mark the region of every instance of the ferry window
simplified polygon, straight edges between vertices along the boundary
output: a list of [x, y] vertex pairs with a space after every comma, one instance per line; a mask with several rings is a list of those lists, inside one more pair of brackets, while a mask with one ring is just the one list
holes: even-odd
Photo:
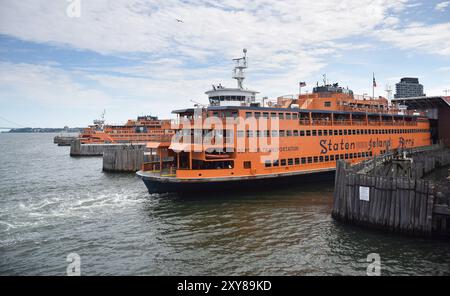
[[279, 113], [278, 116], [279, 114], [279, 119], [284, 119], [284, 113]]
[[253, 131], [251, 130], [247, 130], [246, 133], [247, 137], [250, 137], [248, 138], [253, 137]]
[[279, 165], [279, 160], [274, 160], [273, 162], [273, 166], [276, 167], [280, 166]]
[[259, 112], [255, 112], [255, 118], [257, 119], [261, 117], [261, 113]]
[[266, 137], [270, 137], [270, 131], [268, 130], [265, 131]]
[[295, 158], [295, 165], [299, 165], [300, 163], [300, 158]]
[[290, 137], [291, 135], [292, 137], [292, 131], [291, 130], [287, 130], [286, 132], [286, 136]]
[[292, 115], [292, 119], [296, 120], [297, 118], [298, 120], [298, 114], [297, 113], [293, 113]]
[[317, 163], [318, 161], [318, 157], [316, 155], [314, 158], [314, 163]]
[[306, 164], [306, 162], [307, 162], [305, 157], [302, 157], [301, 160], [301, 164]]
[[246, 118], [248, 118], [252, 116], [252, 112], [246, 112]]
[[232, 116], [233, 118], [237, 118], [238, 116], [238, 112], [232, 112]]
[[373, 152], [371, 150], [369, 153], [370, 157], [374, 156], [373, 155]]
[[275, 113], [271, 113], [271, 118], [276, 118], [277, 116], [277, 114]]
[[328, 155], [326, 155], [325, 158], [325, 162], [328, 162], [330, 160]]
[[317, 130], [313, 130], [312, 132], [312, 136], [317, 136]]
[[286, 136], [285, 135], [285, 131], [284, 130], [280, 130], [279, 132], [279, 136], [282, 137]]
[[368, 134], [368, 130], [366, 128], [364, 131], [365, 136], [366, 135]]
[[337, 136], [338, 135], [338, 131], [336, 130], [334, 130], [334, 135]]
[[269, 113], [267, 112], [263, 112], [263, 118], [269, 118]]
[[306, 136], [311, 136], [311, 131], [309, 130], [306, 131]]
[[356, 130], [356, 134], [359, 135], [360, 134], [360, 130]]
[[322, 130], [318, 130], [318, 136], [322, 136]]
[[286, 113], [286, 119], [289, 120], [291, 119], [291, 113]]
[[265, 167], [271, 167], [272, 165], [271, 161], [269, 160], [268, 162], [266, 159], [265, 163]]
[[277, 130], [273, 130], [271, 131], [272, 137], [278, 137], [278, 131]]
[[260, 132], [258, 129], [256, 132], [256, 137], [261, 137]]
[[342, 131], [344, 132], [344, 135], [347, 135], [347, 130]]
[[[330, 155], [330, 161], [334, 161], [335, 160], [335, 156], [334, 155]], [[337, 154], [336, 156], [338, 156]]]
[[281, 162], [281, 166], [286, 166], [286, 159], [282, 159]]
[[359, 158], [363, 157], [362, 156], [360, 152], [357, 154], [358, 159]]
[[324, 130], [323, 133], [324, 136], [328, 136], [328, 130]]
[[352, 134], [355, 135], [356, 135], [356, 130], [352, 130]]
[[303, 130], [300, 131], [300, 136], [303, 136], [301, 137], [305, 136], [305, 131]]
[[340, 157], [340, 159], [344, 159], [344, 154], [341, 154]]
[[293, 133], [293, 134], [295, 137], [299, 136], [299, 131], [298, 130], [294, 130]]
[[319, 159], [320, 162], [324, 162], [324, 157], [322, 156], [320, 156]]
[[247, 169], [251, 169], [251, 161], [244, 161], [244, 168]]
[[331, 102], [327, 101], [328, 102], [324, 102], [324, 107], [331, 107]]
[[328, 132], [331, 137], [333, 134], [333, 130], [329, 130]]
[[339, 130], [339, 135], [343, 135], [343, 131], [341, 130]]
[[294, 163], [293, 164], [293, 159], [288, 159], [288, 165], [293, 165]]
[[349, 157], [349, 155], [347, 154], [345, 154], [345, 159], [348, 159]]
[[350, 160], [351, 159], [353, 159], [353, 154], [351, 152], [349, 155]]
[[308, 157], [307, 159], [308, 163], [312, 163], [313, 161], [312, 157]]

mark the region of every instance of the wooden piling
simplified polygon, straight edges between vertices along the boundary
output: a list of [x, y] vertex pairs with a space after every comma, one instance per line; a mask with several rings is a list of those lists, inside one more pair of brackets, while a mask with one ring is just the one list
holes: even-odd
[[[409, 174], [405, 177], [389, 175], [398, 172], [394, 167], [388, 167], [389, 163], [393, 158], [388, 154], [373, 158], [364, 163], [352, 166], [340, 159], [337, 163], [332, 215], [334, 219], [349, 223], [401, 233], [412, 235], [429, 236], [436, 233], [450, 237], [450, 230], [447, 226], [450, 222], [450, 209], [448, 197], [440, 200], [440, 204], [436, 204], [435, 184], [431, 181], [422, 179], [424, 175], [429, 173], [437, 167], [450, 165], [450, 150], [442, 147], [429, 147], [410, 150], [409, 153], [413, 159]], [[361, 199], [361, 186], [369, 188], [369, 201]], [[440, 195], [450, 193], [450, 182], [446, 185], [440, 185]]]

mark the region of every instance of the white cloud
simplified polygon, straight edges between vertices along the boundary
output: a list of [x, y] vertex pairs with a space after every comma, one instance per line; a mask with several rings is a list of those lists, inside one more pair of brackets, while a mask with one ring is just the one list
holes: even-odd
[[390, 43], [401, 49], [413, 49], [419, 51], [437, 54], [444, 56], [450, 56], [450, 23], [445, 23], [441, 24], [432, 25], [418, 24], [413, 24], [407, 27], [400, 29], [386, 29], [376, 32], [375, 35], [383, 41]]
[[[68, 2], [64, 0], [32, 0], [10, 1], [0, 0], [0, 33], [24, 40], [96, 52], [102, 54], [136, 59], [141, 65], [132, 67], [96, 68], [88, 64], [71, 71], [62, 70], [55, 64], [40, 65], [0, 63], [0, 93], [4, 99], [13, 96], [43, 103], [73, 106], [121, 108], [129, 114], [116, 119], [120, 122], [142, 109], [167, 116], [171, 109], [191, 105], [189, 99], [207, 101], [204, 92], [213, 83], [232, 84], [230, 59], [239, 55], [244, 47], [249, 49], [248, 87], [260, 91], [262, 95], [272, 97], [297, 91], [296, 87], [298, 80], [307, 80], [325, 67], [330, 60], [349, 50], [374, 49], [382, 43], [367, 44], [363, 37], [374, 37], [403, 49], [412, 49], [450, 56], [450, 24], [429, 25], [418, 23], [403, 27], [401, 13], [420, 4], [406, 0], [332, 0], [328, 1], [298, 0], [271, 1], [267, 0], [193, 0], [189, 1], [159, 0], [148, 1], [142, 0], [81, 0], [81, 18], [69, 18], [66, 14]], [[316, 81], [307, 81], [310, 86]]]
[[445, 11], [448, 6], [450, 6], [450, 1], [443, 1], [445, 2], [441, 2], [437, 4], [436, 3], [435, 9], [442, 12]]
[[[404, 8], [405, 0], [340, 0], [324, 1], [296, 0], [274, 1], [265, 0], [257, 1], [245, 1], [227, 0], [219, 2], [210, 0], [175, 1], [171, 0], [147, 1], [141, 0], [89, 1], [81, 0], [81, 18], [70, 18], [66, 15], [67, 1], [31, 0], [33, 1], [3, 1], [0, 16], [0, 32], [25, 40], [66, 45], [79, 49], [86, 49], [105, 54], [126, 54], [138, 52], [186, 57], [202, 60], [219, 56], [231, 59], [242, 47], [247, 47], [252, 53], [252, 60], [262, 67], [267, 61], [267, 57], [271, 57], [275, 63], [279, 57], [283, 61], [282, 55], [291, 55], [291, 62], [296, 63], [295, 54], [300, 51], [312, 53], [309, 48], [319, 46], [323, 42], [331, 41], [366, 33], [374, 29], [377, 25], [397, 23], [396, 18], [391, 14]], [[174, 19], [182, 19], [184, 23], [179, 23]]]
[[15, 64], [2, 62], [0, 65], [0, 98], [3, 103], [8, 103], [10, 99], [14, 101], [19, 100], [36, 106], [40, 104], [50, 104], [55, 106], [74, 107], [81, 108], [102, 106], [106, 104], [110, 101], [110, 97], [99, 90], [94, 88], [90, 88], [76, 81], [72, 75], [66, 71], [45, 65], [36, 65], [23, 63], [19, 64]]

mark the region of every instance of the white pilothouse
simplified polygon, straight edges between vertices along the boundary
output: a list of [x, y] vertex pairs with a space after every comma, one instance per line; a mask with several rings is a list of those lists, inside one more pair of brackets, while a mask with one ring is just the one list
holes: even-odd
[[247, 55], [246, 57], [247, 50], [243, 49], [244, 57], [233, 59], [235, 62], [235, 67], [233, 71], [233, 79], [237, 79], [237, 88], [227, 88], [221, 85], [213, 85], [213, 89], [206, 92], [208, 96], [209, 100], [211, 106], [257, 106], [260, 104], [256, 102], [256, 95], [258, 92], [252, 90], [244, 89], [243, 86], [243, 81], [245, 78], [244, 71], [247, 67]]

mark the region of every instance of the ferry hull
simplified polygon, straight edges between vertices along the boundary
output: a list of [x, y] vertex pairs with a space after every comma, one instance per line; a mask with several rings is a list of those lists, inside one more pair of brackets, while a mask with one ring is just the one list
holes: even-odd
[[206, 192], [225, 193], [231, 190], [249, 190], [254, 191], [259, 189], [278, 188], [283, 188], [279, 186], [287, 186], [316, 181], [333, 180], [335, 174], [334, 170], [332, 171], [315, 172], [296, 175], [265, 177], [267, 178], [245, 178], [221, 181], [207, 180], [196, 181], [188, 180], [183, 180], [169, 181], [168, 179], [146, 176], [138, 172], [138, 176], [142, 179], [150, 194], [159, 193], [202, 193]]

